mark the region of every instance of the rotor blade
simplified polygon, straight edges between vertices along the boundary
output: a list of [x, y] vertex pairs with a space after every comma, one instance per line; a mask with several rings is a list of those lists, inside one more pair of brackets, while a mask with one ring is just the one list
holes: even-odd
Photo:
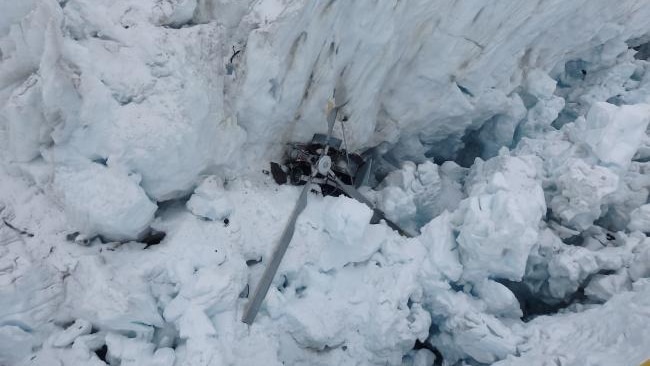
[[328, 130], [327, 135], [327, 139], [326, 143], [329, 147], [329, 140], [331, 137], [334, 126], [338, 112], [339, 108], [335, 106], [335, 107], [331, 108], [327, 116]]
[[293, 237], [297, 219], [300, 214], [305, 208], [307, 204], [307, 197], [311, 187], [311, 177], [303, 189], [298, 199], [287, 224], [267, 266], [253, 294], [253, 296], [245, 308], [242, 321], [247, 324], [252, 325], [273, 280], [283, 257]]
[[362, 194], [358, 190], [352, 186], [344, 184], [334, 173], [330, 171], [330, 176], [335, 182], [338, 187], [346, 194], [350, 197], [366, 205], [373, 210], [375, 215], [384, 220], [388, 226], [396, 231], [402, 235], [408, 237], [414, 237], [414, 234], [402, 228], [397, 224], [392, 221], [386, 217], [383, 211], [375, 207], [375, 205]]
[[346, 194], [350, 197], [360, 202], [365, 204], [374, 211], [375, 209], [374, 204], [370, 201], [352, 186], [347, 185], [340, 180], [335, 174], [335, 173], [330, 171], [330, 178], [334, 180], [337, 186]]
[[339, 108], [348, 103], [349, 99], [348, 101], [347, 91], [343, 83], [341, 78], [339, 77], [336, 84], [334, 92], [334, 99], [335, 107]]
[[327, 137], [328, 135], [327, 145], [326, 149], [329, 149], [329, 138], [331, 137], [338, 113], [341, 108], [348, 103], [347, 92], [345, 87], [340, 77], [336, 83], [333, 95], [334, 99], [334, 105], [329, 111], [327, 116], [328, 130]]

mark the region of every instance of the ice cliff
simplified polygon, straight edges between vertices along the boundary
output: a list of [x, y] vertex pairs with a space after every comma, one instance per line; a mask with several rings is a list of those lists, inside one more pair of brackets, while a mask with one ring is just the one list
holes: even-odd
[[[645, 0], [358, 1], [256, 0], [22, 0], [0, 4], [0, 365], [324, 365], [328, 364], [453, 365], [636, 365], [650, 357], [650, 255], [648, 190], [650, 186], [650, 54], [650, 4]], [[420, 235], [407, 240], [383, 225], [369, 225], [371, 211], [352, 199], [312, 196], [296, 227], [296, 234], [255, 325], [240, 323], [242, 309], [299, 194], [297, 187], [277, 186], [262, 170], [282, 156], [285, 142], [309, 140], [314, 133], [326, 131], [325, 117], [335, 87], [349, 95], [334, 132], [353, 150], [372, 152], [379, 163], [372, 187], [364, 191], [390, 218]], [[152, 242], [152, 232], [167, 234]]]

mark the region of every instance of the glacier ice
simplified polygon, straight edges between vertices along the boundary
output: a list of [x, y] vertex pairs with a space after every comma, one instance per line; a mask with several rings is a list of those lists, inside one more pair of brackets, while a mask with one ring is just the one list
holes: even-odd
[[[63, 1], [24, 1], [0, 6], [0, 365], [183, 365], [470, 364], [641, 364], [650, 349], [648, 303], [650, 257], [648, 193], [650, 188], [650, 63], [634, 49], [648, 41], [650, 8], [644, 0], [516, 2], [442, 1], [171, 0]], [[255, 324], [249, 327], [239, 321], [244, 304], [257, 282], [300, 189], [276, 185], [261, 170], [281, 156], [286, 142], [303, 141], [324, 130], [327, 106], [336, 85], [345, 87], [350, 97], [333, 132], [353, 150], [366, 150], [378, 163], [375, 186], [362, 191], [393, 220], [420, 235], [407, 240], [382, 224], [370, 225], [371, 210], [350, 198], [309, 195], [309, 205], [297, 222], [295, 236]], [[138, 242], [151, 229], [168, 233], [158, 245]]]

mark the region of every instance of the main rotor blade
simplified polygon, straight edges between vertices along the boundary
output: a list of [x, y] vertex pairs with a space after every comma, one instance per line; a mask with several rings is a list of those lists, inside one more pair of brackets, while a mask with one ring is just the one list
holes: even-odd
[[362, 194], [353, 186], [347, 185], [340, 180], [334, 173], [330, 171], [330, 178], [334, 180], [339, 189], [340, 189], [346, 194], [350, 197], [366, 205], [373, 210], [375, 217], [377, 217], [384, 220], [388, 226], [402, 235], [411, 238], [415, 236], [415, 234], [402, 228], [397, 224], [386, 217], [383, 211], [375, 207], [375, 205]]
[[336, 118], [338, 112], [338, 108], [337, 107], [333, 107], [329, 112], [327, 116], [328, 130], [327, 135], [328, 139], [325, 143], [329, 145], [329, 138], [331, 137]]
[[341, 78], [339, 77], [336, 84], [334, 92], [334, 99], [335, 107], [339, 108], [348, 103], [349, 99], [348, 101], [347, 91], [345, 87]]
[[326, 150], [330, 149], [329, 148], [329, 138], [331, 137], [338, 113], [341, 108], [348, 103], [347, 93], [345, 87], [342, 82], [341, 77], [337, 81], [334, 91], [334, 105], [329, 111], [327, 116], [328, 130], [327, 137], [328, 135]]
[[251, 299], [244, 310], [242, 321], [247, 324], [252, 325], [264, 299], [267, 293], [294, 234], [296, 222], [299, 215], [305, 208], [307, 204], [307, 197], [311, 187], [311, 177], [303, 189], [298, 199], [287, 224], [267, 266], [255, 290]]
[[376, 209], [373, 203], [364, 196], [352, 186], [346, 184], [341, 181], [335, 174], [335, 173], [330, 171], [329, 177], [334, 180], [337, 186], [346, 194], [350, 197], [366, 205], [373, 210]]

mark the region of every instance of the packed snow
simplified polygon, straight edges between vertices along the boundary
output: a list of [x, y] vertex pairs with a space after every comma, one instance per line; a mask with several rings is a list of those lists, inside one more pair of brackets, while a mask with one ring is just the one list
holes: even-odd
[[[650, 4], [645, 0], [442, 1], [174, 0], [27, 0], [0, 2], [0, 365], [393, 365], [416, 366], [445, 365], [639, 365], [650, 358], [650, 210], [650, 63], [648, 59]], [[324, 133], [335, 87], [349, 96], [333, 131], [350, 149], [374, 157], [375, 171], [363, 193], [391, 219], [416, 237], [402, 237], [383, 222], [370, 224], [374, 212], [355, 199], [309, 193], [307, 206], [297, 221], [294, 238], [253, 325], [242, 323], [241, 316], [303, 187], [276, 184], [268, 172], [269, 161], [281, 161], [287, 142], [307, 142], [314, 133]]]

